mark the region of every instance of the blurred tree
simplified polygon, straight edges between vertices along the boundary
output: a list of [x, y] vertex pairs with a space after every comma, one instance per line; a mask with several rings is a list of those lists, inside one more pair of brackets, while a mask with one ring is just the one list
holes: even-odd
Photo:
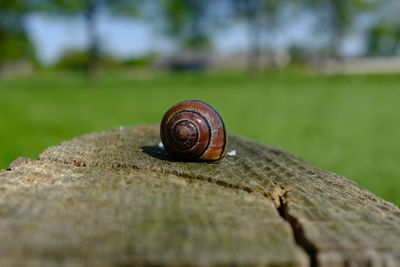
[[53, 14], [60, 14], [68, 16], [83, 15], [86, 23], [86, 30], [88, 38], [88, 53], [86, 70], [90, 78], [94, 79], [97, 75], [99, 67], [100, 47], [100, 42], [96, 27], [97, 18], [102, 10], [107, 10], [120, 15], [130, 16], [138, 14], [137, 13], [138, 2], [134, 0], [42, 0], [38, 6], [39, 10]]
[[164, 29], [169, 36], [171, 36], [178, 45], [180, 49], [201, 50], [209, 46], [209, 36], [208, 27], [211, 19], [210, 15], [212, 0], [164, 0], [161, 7], [163, 18]]
[[328, 32], [330, 41], [329, 42], [329, 52], [331, 57], [338, 59], [340, 59], [340, 49], [344, 37], [348, 30], [349, 30], [360, 13], [364, 12], [376, 4], [374, 0], [310, 0], [305, 3], [307, 3], [307, 7], [311, 7], [317, 16], [317, 26], [323, 28], [322, 30]]
[[248, 57], [248, 69], [253, 72], [257, 72], [260, 68], [261, 51], [262, 43], [262, 32], [275, 26], [276, 18], [278, 12], [278, 8], [283, 4], [282, 1], [274, 0], [229, 0], [233, 18], [238, 18], [246, 22], [248, 33], [248, 40], [249, 44]]
[[30, 1], [16, 0], [0, 0], [0, 66], [6, 62], [24, 59], [33, 59], [34, 55], [34, 50], [28, 38], [24, 22], [25, 15], [31, 10]]
[[387, 56], [400, 55], [400, 22], [399, 18], [400, 6], [398, 2], [389, 0], [381, 0], [378, 10], [375, 13], [375, 22], [372, 26], [367, 33], [367, 54], [373, 56]]
[[400, 29], [399, 25], [392, 25], [383, 23], [379, 23], [373, 26], [367, 33], [367, 54], [371, 56], [391, 56], [400, 54]]

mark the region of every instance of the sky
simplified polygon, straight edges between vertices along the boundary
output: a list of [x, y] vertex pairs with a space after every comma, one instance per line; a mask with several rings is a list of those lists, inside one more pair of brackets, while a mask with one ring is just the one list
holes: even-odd
[[[137, 57], [150, 53], [168, 54], [174, 51], [174, 46], [172, 42], [145, 22], [121, 17], [116, 17], [102, 12], [97, 19], [97, 28], [102, 44], [103, 51], [119, 59]], [[82, 17], [78, 16], [68, 18], [51, 16], [40, 14], [32, 14], [27, 17], [26, 22], [29, 35], [34, 44], [39, 60], [46, 65], [54, 64], [65, 50], [84, 50], [87, 44], [84, 21]], [[276, 50], [283, 50], [294, 42], [302, 43], [310, 47], [319, 47], [327, 38], [321, 33], [314, 32], [312, 17], [305, 14], [296, 19], [295, 26], [292, 21], [281, 26], [279, 33], [265, 34], [263, 38]], [[222, 54], [245, 52], [248, 46], [245, 24], [235, 23], [211, 37], [215, 52]], [[343, 43], [342, 51], [343, 55], [356, 56], [362, 52], [363, 41], [362, 36], [355, 34], [350, 34]]]

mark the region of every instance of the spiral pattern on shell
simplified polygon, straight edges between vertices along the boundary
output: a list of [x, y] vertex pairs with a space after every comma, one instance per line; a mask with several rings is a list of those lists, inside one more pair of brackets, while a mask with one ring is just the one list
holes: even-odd
[[216, 110], [206, 103], [198, 100], [190, 100], [176, 104], [166, 112], [162, 120], [160, 132], [162, 142], [168, 153], [174, 157], [185, 160], [199, 160], [212, 161], [222, 159], [226, 153], [227, 138], [224, 123], [221, 117]]

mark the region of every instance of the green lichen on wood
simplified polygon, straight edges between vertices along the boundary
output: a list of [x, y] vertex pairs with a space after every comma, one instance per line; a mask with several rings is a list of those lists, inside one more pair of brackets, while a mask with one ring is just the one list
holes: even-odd
[[160, 264], [167, 265], [218, 265], [222, 264], [291, 266], [367, 264], [400, 265], [400, 210], [394, 205], [379, 198], [345, 178], [317, 168], [279, 149], [264, 146], [242, 138], [230, 136], [228, 149], [235, 149], [238, 156], [228, 157], [217, 163], [175, 161], [159, 146], [158, 127], [141, 126], [113, 130], [79, 137], [46, 150], [37, 161], [18, 160], [12, 167], [12, 171], [0, 173], [0, 234], [7, 242], [0, 242], [0, 261], [14, 263], [20, 261], [40, 264], [44, 262], [78, 265]]

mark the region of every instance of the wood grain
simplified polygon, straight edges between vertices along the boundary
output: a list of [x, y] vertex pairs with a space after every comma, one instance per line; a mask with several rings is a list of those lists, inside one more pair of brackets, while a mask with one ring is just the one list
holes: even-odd
[[160, 148], [158, 127], [139, 126], [86, 135], [50, 148], [41, 155], [39, 160], [20, 160], [12, 165], [11, 171], [0, 172], [0, 265], [15, 265], [28, 263], [34, 265], [114, 266], [119, 265], [233, 265], [310, 266], [400, 266], [400, 209], [374, 195], [351, 181], [330, 172], [319, 169], [279, 149], [268, 147], [239, 137], [229, 136], [228, 150], [235, 149], [238, 156], [226, 158], [218, 163], [179, 162], [172, 159]]

